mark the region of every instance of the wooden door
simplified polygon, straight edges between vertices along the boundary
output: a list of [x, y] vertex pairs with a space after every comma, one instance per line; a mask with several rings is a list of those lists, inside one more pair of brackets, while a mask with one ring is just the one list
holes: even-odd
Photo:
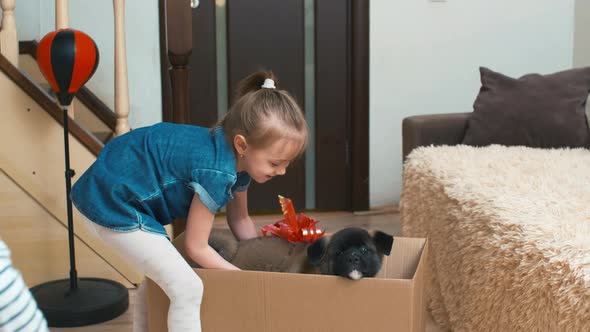
[[[211, 126], [224, 110], [218, 111], [220, 98], [219, 83], [225, 84], [228, 100], [220, 100], [230, 106], [237, 82], [252, 72], [262, 68], [272, 70], [279, 78], [278, 86], [291, 92], [303, 109], [306, 97], [313, 98], [314, 111], [312, 133], [315, 181], [311, 183], [312, 188], [306, 188], [306, 162], [303, 158], [289, 168], [287, 174], [263, 185], [252, 184], [249, 194], [249, 207], [252, 212], [278, 211], [276, 195], [280, 194], [292, 198], [298, 208], [312, 208], [320, 210], [363, 210], [368, 208], [368, 0], [227, 0], [223, 7], [226, 51], [222, 54], [217, 54], [216, 29], [221, 25], [216, 20], [216, 9], [214, 0], [201, 0], [198, 8], [193, 10], [190, 23], [178, 19], [179, 13], [172, 19], [169, 8], [167, 20], [168, 33], [160, 33], [169, 39], [161, 45], [168, 46], [167, 52], [162, 52], [163, 76], [164, 120], [177, 122], [183, 120], [200, 126]], [[311, 8], [314, 12], [313, 26], [314, 69], [313, 82], [305, 82], [305, 50], [304, 15]], [[187, 72], [186, 97], [172, 93], [182, 85], [174, 82], [174, 77], [167, 76], [170, 55], [179, 58], [169, 46], [173, 45], [187, 55], [187, 63], [175, 66]], [[225, 61], [227, 65], [227, 77], [218, 77], [218, 61]], [[191, 40], [191, 52], [187, 54], [186, 47], [178, 47], [179, 40]], [[313, 84], [314, 96], [305, 96], [305, 84]], [[182, 110], [175, 109], [184, 106], [169, 99], [186, 98], [186, 108]], [[181, 33], [183, 24], [190, 24], [190, 38]], [[306, 207], [306, 190], [313, 193], [313, 203]], [[175, 0], [161, 7], [179, 6]], [[181, 112], [186, 116], [170, 116]]]
[[[290, 92], [301, 107], [304, 102], [304, 71], [303, 0], [251, 0], [247, 1], [239, 0], [229, 0], [227, 4], [227, 50], [229, 96], [231, 98], [240, 80], [258, 69], [268, 69], [273, 71], [278, 79], [277, 86]], [[262, 185], [252, 183], [248, 196], [250, 209], [256, 211], [276, 211], [279, 206], [277, 198], [279, 194], [292, 199], [300, 207], [305, 201], [305, 177], [304, 158], [296, 162], [289, 167], [286, 174]]]

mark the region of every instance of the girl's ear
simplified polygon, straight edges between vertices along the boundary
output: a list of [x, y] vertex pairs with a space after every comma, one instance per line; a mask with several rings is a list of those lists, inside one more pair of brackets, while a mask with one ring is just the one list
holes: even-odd
[[234, 137], [233, 144], [234, 142], [234, 147], [239, 156], [245, 154], [246, 150], [247, 150], [248, 146], [246, 139], [243, 135], [235, 135]]

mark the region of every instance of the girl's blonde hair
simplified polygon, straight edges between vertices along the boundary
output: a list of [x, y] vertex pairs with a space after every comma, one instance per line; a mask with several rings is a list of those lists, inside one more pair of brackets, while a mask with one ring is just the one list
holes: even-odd
[[257, 71], [241, 81], [238, 85], [235, 101], [228, 112], [218, 121], [217, 126], [222, 126], [233, 147], [233, 138], [237, 135], [243, 135], [249, 144], [255, 148], [264, 148], [281, 138], [293, 139], [299, 143], [296, 158], [300, 157], [304, 152], [308, 142], [308, 127], [303, 113], [295, 100], [287, 91], [274, 88], [261, 88], [266, 79], [272, 79], [277, 85], [277, 79], [271, 71]]

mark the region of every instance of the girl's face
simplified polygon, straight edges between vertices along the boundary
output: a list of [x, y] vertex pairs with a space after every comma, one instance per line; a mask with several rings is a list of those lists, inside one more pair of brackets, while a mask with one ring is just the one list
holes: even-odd
[[237, 158], [237, 171], [246, 171], [255, 182], [260, 183], [264, 183], [279, 175], [284, 175], [289, 164], [295, 157], [300, 146], [298, 141], [293, 139], [283, 138], [278, 140], [269, 146], [264, 148], [254, 148], [247, 145], [246, 141], [236, 143]]

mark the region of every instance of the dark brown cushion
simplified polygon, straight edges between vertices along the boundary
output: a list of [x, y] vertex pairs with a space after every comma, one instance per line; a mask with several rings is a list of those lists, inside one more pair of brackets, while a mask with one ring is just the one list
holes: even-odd
[[547, 75], [529, 74], [515, 79], [480, 66], [481, 84], [480, 91], [474, 103], [474, 111], [468, 121], [463, 143], [468, 145], [483, 146], [492, 144], [511, 145], [520, 145], [544, 148], [573, 147], [590, 147], [590, 134], [585, 112], [585, 105], [590, 89], [590, 67], [568, 70]]

